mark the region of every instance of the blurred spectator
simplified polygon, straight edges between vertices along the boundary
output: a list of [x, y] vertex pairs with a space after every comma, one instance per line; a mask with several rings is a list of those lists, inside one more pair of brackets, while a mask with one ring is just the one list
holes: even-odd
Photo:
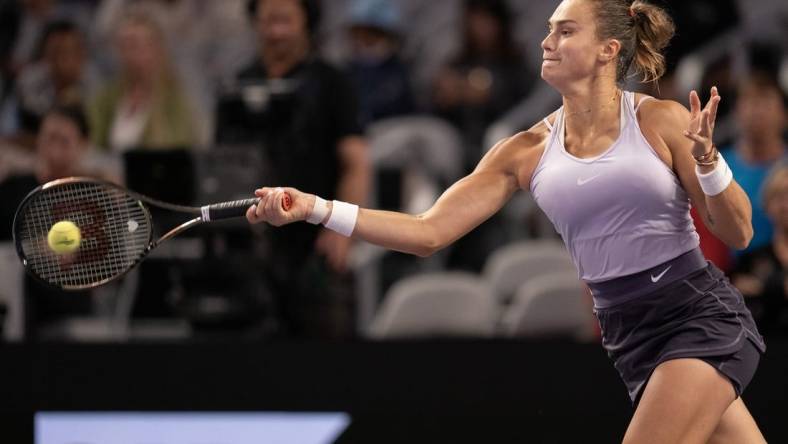
[[91, 6], [85, 2], [74, 1], [40, 0], [2, 0], [0, 4], [0, 79], [4, 84], [0, 91], [11, 92], [14, 79], [27, 64], [34, 61], [36, 57], [36, 51], [47, 24], [53, 21], [64, 20], [70, 21], [78, 24], [80, 28], [85, 29], [89, 21]]
[[106, 84], [92, 100], [89, 106], [92, 140], [96, 146], [114, 151], [123, 151], [134, 148], [188, 148], [194, 146], [197, 132], [192, 105], [172, 67], [171, 60], [166, 48], [162, 31], [153, 17], [139, 10], [133, 9], [125, 14], [116, 28], [115, 44], [120, 70], [115, 79]]
[[[239, 93], [222, 98], [217, 115], [220, 140], [231, 133], [237, 142], [240, 133], [247, 142], [261, 143], [268, 165], [260, 179], [266, 184], [288, 184], [334, 199], [363, 203], [367, 198], [370, 174], [366, 146], [358, 120], [358, 109], [351, 83], [336, 69], [314, 55], [312, 35], [319, 18], [317, 4], [312, 0], [251, 0], [249, 11], [258, 35], [259, 57], [238, 75]], [[284, 229], [268, 232], [267, 241], [270, 246], [267, 271], [279, 304], [285, 333], [299, 337], [345, 338], [354, 332], [352, 277], [348, 271], [349, 239], [323, 228], [307, 224], [294, 224]]]
[[742, 256], [732, 276], [732, 282], [745, 296], [761, 331], [766, 334], [775, 331], [778, 326], [784, 333], [788, 333], [788, 162], [783, 162], [774, 168], [764, 184], [763, 203], [769, 217], [774, 224], [775, 232], [771, 242]]
[[762, 185], [770, 169], [782, 159], [788, 158], [788, 147], [785, 142], [784, 137], [788, 116], [786, 112], [788, 103], [773, 74], [764, 72], [754, 72], [740, 81], [738, 88], [735, 110], [739, 133], [739, 138], [732, 146], [724, 147], [721, 151], [738, 182], [751, 200], [753, 209], [752, 221], [754, 232], [754, 237], [745, 252], [750, 252], [770, 243], [772, 236], [772, 227], [763, 204]]
[[40, 56], [35, 63], [30, 64], [23, 68], [17, 81], [13, 95], [8, 98], [5, 112], [11, 114], [5, 119], [12, 124], [4, 130], [16, 135], [16, 139], [20, 145], [33, 147], [42, 116], [55, 105], [73, 105], [84, 106], [85, 100], [96, 81], [95, 73], [87, 68], [87, 52], [85, 39], [78, 27], [73, 23], [65, 21], [55, 21], [46, 26], [41, 43]]
[[[0, 200], [3, 204], [0, 208], [0, 240], [10, 240], [15, 210], [27, 194], [39, 185], [58, 178], [75, 175], [103, 176], [100, 172], [86, 170], [84, 165], [89, 151], [89, 134], [86, 119], [80, 107], [76, 106], [55, 107], [44, 116], [37, 138], [35, 171], [29, 173], [10, 176], [0, 184]], [[27, 276], [24, 285], [26, 321], [26, 337], [35, 339], [39, 329], [44, 327], [66, 315], [89, 313], [91, 308], [90, 294], [86, 292], [70, 293], [54, 290], [40, 283]]]
[[407, 114], [414, 111], [408, 68], [400, 57], [401, 33], [401, 16], [396, 2], [389, 0], [354, 0], [351, 4], [349, 33], [352, 50], [348, 68], [359, 95], [359, 104], [362, 126], [383, 118]]
[[433, 101], [436, 112], [454, 123], [464, 134], [467, 146], [465, 164], [469, 170], [481, 158], [483, 134], [488, 125], [519, 101], [534, 83], [536, 77], [526, 69], [523, 56], [517, 47], [512, 36], [513, 19], [505, 0], [466, 0], [463, 24], [463, 44], [459, 54], [438, 73], [434, 83]]
[[[104, 0], [98, 5], [95, 21], [96, 33], [107, 40], [114, 34], [114, 27], [130, 7], [140, 9], [154, 17], [165, 35], [173, 69], [179, 77], [192, 105], [197, 126], [197, 144], [201, 147], [210, 146], [215, 130], [213, 114], [216, 105], [217, 87], [231, 80], [239, 69], [255, 54], [254, 33], [248, 26], [245, 0]], [[103, 59], [109, 58], [102, 54]]]

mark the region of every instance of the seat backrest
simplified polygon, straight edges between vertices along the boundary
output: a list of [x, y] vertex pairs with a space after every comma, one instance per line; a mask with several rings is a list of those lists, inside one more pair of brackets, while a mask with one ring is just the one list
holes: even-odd
[[559, 241], [550, 239], [542, 240], [527, 240], [506, 245], [492, 252], [485, 263], [482, 274], [492, 288], [501, 303], [507, 303], [522, 284], [535, 277], [554, 272], [576, 272], [572, 260], [564, 245]]
[[586, 339], [594, 332], [593, 325], [592, 303], [586, 289], [575, 273], [558, 272], [536, 277], [523, 284], [517, 291], [512, 302], [503, 314], [500, 326], [502, 335], [512, 337], [564, 337], [576, 339]]
[[369, 336], [378, 339], [393, 338], [438, 336], [485, 337], [493, 335], [497, 314], [497, 306], [491, 291], [482, 279], [476, 275], [464, 272], [432, 272], [405, 278], [394, 284], [387, 293], [384, 300], [369, 329]]
[[448, 184], [456, 180], [463, 174], [462, 139], [457, 129], [444, 120], [429, 116], [406, 116], [383, 119], [370, 126], [367, 132], [370, 141], [372, 163], [378, 167], [403, 167], [418, 166], [427, 173]]

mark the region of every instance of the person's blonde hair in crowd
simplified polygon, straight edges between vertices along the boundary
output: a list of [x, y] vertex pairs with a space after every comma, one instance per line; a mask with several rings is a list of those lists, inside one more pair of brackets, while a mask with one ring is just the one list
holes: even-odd
[[142, 8], [130, 8], [117, 23], [114, 32], [114, 41], [119, 70], [115, 78], [106, 85], [90, 103], [89, 111], [94, 143], [98, 147], [121, 151], [133, 148], [178, 148], [191, 147], [197, 142], [194, 108], [173, 68], [163, 32], [157, 20]]

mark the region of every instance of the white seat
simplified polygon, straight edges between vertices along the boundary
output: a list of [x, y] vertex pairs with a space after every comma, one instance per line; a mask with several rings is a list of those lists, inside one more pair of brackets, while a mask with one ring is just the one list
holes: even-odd
[[416, 337], [447, 337], [451, 336], [470, 337], [487, 337], [493, 335], [498, 311], [492, 292], [482, 279], [476, 275], [464, 272], [434, 272], [409, 277], [396, 282], [388, 292], [380, 309], [372, 323], [368, 332], [370, 337], [378, 339]]
[[430, 116], [414, 115], [412, 116], [394, 117], [381, 120], [369, 126], [367, 133], [369, 139], [372, 164], [376, 166], [398, 167], [402, 168], [415, 167], [423, 168], [424, 172], [442, 181], [453, 182], [463, 174], [462, 155], [462, 138], [456, 128], [442, 119]]
[[531, 279], [548, 273], [559, 272], [576, 273], [574, 265], [568, 252], [561, 241], [550, 239], [522, 241], [506, 245], [492, 252], [485, 263], [482, 274], [489, 283], [500, 303], [508, 303], [521, 285]]
[[536, 277], [523, 284], [516, 293], [512, 302], [502, 316], [500, 327], [502, 336], [517, 337], [564, 337], [580, 340], [588, 340], [594, 333], [594, 319], [591, 300], [586, 288], [574, 273], [559, 272]]

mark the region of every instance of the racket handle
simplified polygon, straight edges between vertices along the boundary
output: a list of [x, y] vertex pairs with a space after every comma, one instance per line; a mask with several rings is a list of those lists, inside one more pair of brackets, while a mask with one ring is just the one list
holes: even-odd
[[[201, 208], [203, 219], [206, 222], [233, 218], [244, 217], [248, 208], [252, 205], [256, 205], [260, 201], [259, 197], [220, 203], [205, 206]], [[286, 192], [283, 197], [282, 206], [283, 210], [288, 211], [292, 204], [292, 197]]]

